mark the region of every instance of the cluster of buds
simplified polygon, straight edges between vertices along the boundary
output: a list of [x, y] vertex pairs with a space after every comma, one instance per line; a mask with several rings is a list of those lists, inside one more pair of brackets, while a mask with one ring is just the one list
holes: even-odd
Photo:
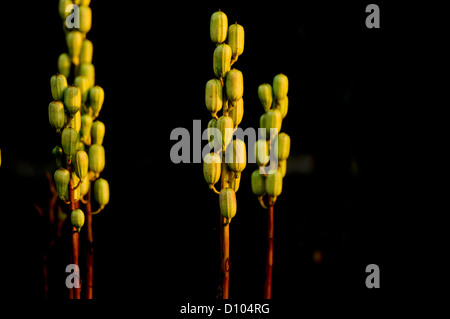
[[[244, 28], [236, 23], [229, 26], [227, 15], [220, 10], [212, 14], [210, 24], [210, 36], [212, 41], [216, 46], [213, 56], [213, 71], [216, 77], [206, 82], [205, 97], [205, 104], [212, 117], [208, 124], [208, 133], [211, 152], [204, 157], [203, 166], [204, 177], [210, 188], [219, 195], [220, 211], [228, 224], [235, 215], [237, 207], [235, 194], [239, 188], [241, 173], [246, 167], [246, 147], [244, 141], [237, 139], [233, 141], [233, 133], [242, 120], [244, 111], [243, 92], [243, 75], [241, 71], [231, 67], [243, 52], [244, 48]], [[221, 178], [221, 188], [220, 192], [216, 190], [215, 185]], [[218, 134], [211, 134], [212, 129], [218, 130]], [[217, 113], [222, 110], [222, 116], [218, 117]]]
[[265, 112], [260, 118], [260, 126], [262, 135], [255, 144], [255, 152], [256, 162], [259, 168], [252, 173], [251, 182], [253, 193], [257, 196], [259, 201], [264, 208], [267, 208], [263, 200], [263, 196], [267, 194], [269, 197], [269, 204], [273, 205], [282, 191], [282, 187], [283, 179], [286, 173], [286, 161], [289, 155], [290, 149], [290, 136], [283, 132], [280, 133], [283, 120], [287, 114], [288, 108], [288, 78], [283, 74], [279, 74], [274, 77], [272, 86], [266, 83], [262, 84], [258, 87], [258, 95]]
[[[53, 101], [49, 104], [48, 111], [50, 124], [61, 137], [61, 144], [56, 146], [52, 151], [58, 168], [54, 175], [56, 187], [59, 197], [67, 203], [71, 203], [73, 209], [71, 219], [73, 226], [79, 231], [84, 223], [84, 215], [82, 210], [78, 208], [80, 202], [89, 191], [93, 181], [94, 183], [94, 196], [99, 205], [99, 209], [93, 214], [102, 210], [109, 201], [109, 186], [107, 181], [99, 177], [105, 166], [105, 151], [102, 145], [105, 133], [105, 125], [97, 119], [104, 102], [104, 90], [99, 86], [95, 84], [95, 71], [92, 63], [93, 53], [93, 43], [86, 38], [86, 33], [90, 30], [92, 22], [92, 15], [89, 6], [90, 1], [80, 1], [61, 0], [59, 8], [61, 17], [65, 20], [70, 12], [74, 5], [78, 5], [80, 23], [78, 28], [70, 29], [64, 27], [68, 49], [68, 53], [61, 54], [58, 60], [58, 74], [52, 76], [50, 82]], [[68, 85], [68, 78], [73, 71], [73, 85]]]

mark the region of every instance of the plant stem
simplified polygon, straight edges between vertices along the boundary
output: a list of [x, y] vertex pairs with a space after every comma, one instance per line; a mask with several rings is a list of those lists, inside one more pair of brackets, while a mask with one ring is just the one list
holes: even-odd
[[93, 245], [92, 219], [91, 196], [91, 184], [87, 194], [87, 200], [85, 208], [86, 212], [86, 217], [87, 239], [87, 255], [86, 259], [87, 269], [86, 279], [87, 283], [86, 294], [86, 299], [93, 299], [93, 256], [94, 252]]
[[[79, 235], [77, 229], [74, 227], [72, 227], [72, 242], [71, 240], [72, 248], [72, 263], [79, 267], [79, 260], [78, 262], [79, 252]], [[71, 177], [69, 181], [69, 191], [71, 211], [75, 210], [76, 208], [74, 196], [73, 182], [72, 178], [73, 170], [71, 167], [70, 170]], [[77, 284], [78, 282], [78, 287], [77, 289], [74, 285], [73, 292], [73, 298], [76, 299], [80, 299], [81, 287], [80, 289], [81, 283], [81, 281], [78, 272]]]
[[[222, 286], [222, 299], [229, 299], [229, 268], [230, 264], [229, 259], [229, 224], [226, 219], [226, 218], [220, 215], [220, 232], [221, 254], [221, 264]], [[228, 169], [227, 165], [225, 161], [225, 146], [222, 149], [222, 160], [221, 183], [221, 189], [228, 188]]]
[[267, 234], [268, 242], [267, 246], [266, 267], [266, 273], [264, 289], [264, 299], [271, 299], [272, 278], [273, 258], [273, 242], [274, 236], [273, 238], [274, 230], [274, 204], [271, 196], [269, 196], [268, 202], [268, 206], [267, 210], [268, 212], [268, 230]]

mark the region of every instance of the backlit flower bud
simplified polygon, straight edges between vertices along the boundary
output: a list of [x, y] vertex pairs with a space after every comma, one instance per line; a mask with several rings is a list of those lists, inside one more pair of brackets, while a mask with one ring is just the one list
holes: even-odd
[[87, 77], [82, 75], [80, 75], [75, 78], [74, 83], [81, 91], [81, 99], [82, 103], [85, 103], [87, 100], [88, 95], [89, 91], [89, 81]]
[[227, 188], [221, 190], [219, 196], [219, 200], [221, 215], [226, 218], [228, 223], [229, 223], [234, 216], [235, 216], [237, 209], [236, 197], [235, 192], [233, 189]]
[[264, 83], [266, 84], [261, 84], [258, 88], [258, 96], [261, 103], [266, 113], [270, 108], [271, 108], [273, 99], [273, 95], [272, 88], [270, 84]]
[[93, 55], [93, 44], [90, 40], [86, 39], [84, 39], [82, 43], [82, 45], [80, 55], [80, 63], [92, 63]]
[[241, 98], [234, 104], [236, 104], [233, 108], [229, 113], [229, 116], [233, 119], [234, 127], [235, 128], [240, 124], [243, 118], [244, 110], [244, 105], [243, 98]]
[[50, 125], [58, 131], [62, 128], [64, 127], [65, 118], [64, 105], [59, 101], [52, 101], [49, 105], [48, 109], [49, 119]]
[[273, 82], [273, 90], [274, 96], [276, 100], [281, 100], [287, 96], [288, 90], [288, 77], [283, 74], [279, 74], [274, 77]]
[[100, 206], [102, 208], [109, 203], [110, 195], [109, 183], [105, 180], [106, 179], [100, 178], [95, 181], [94, 186], [94, 197], [97, 202]]
[[226, 77], [226, 87], [227, 97], [229, 101], [231, 101], [232, 105], [236, 105], [235, 104], [238, 100], [242, 98], [243, 94], [244, 87], [243, 82], [243, 77], [242, 72], [236, 69], [231, 69], [228, 73]]
[[55, 146], [52, 151], [52, 153], [55, 158], [56, 162], [56, 166], [59, 168], [61, 168], [63, 163], [63, 151], [61, 147], [57, 146]]
[[73, 128], [75, 129], [77, 133], [79, 133], [81, 128], [81, 112], [79, 111], [73, 115], [69, 120], [69, 121], [66, 126], [66, 127]]
[[210, 154], [209, 153], [204, 157], [203, 164], [203, 172], [205, 180], [208, 185], [213, 186], [219, 181], [221, 173], [221, 158], [219, 155], [214, 153]]
[[97, 85], [90, 89], [89, 94], [90, 101], [90, 105], [94, 113], [94, 116], [98, 116], [99, 113], [102, 107], [104, 100], [104, 89]]
[[268, 163], [270, 158], [269, 155], [269, 148], [268, 141], [261, 139], [260, 139], [256, 141], [254, 149], [255, 151], [255, 156], [256, 162], [258, 166], [264, 166]]
[[268, 174], [266, 178], [266, 183], [265, 185], [267, 194], [270, 196], [276, 197], [280, 195], [282, 191], [282, 184], [283, 178], [281, 173], [277, 170], [272, 173], [273, 174]]
[[228, 44], [232, 49], [232, 56], [236, 59], [238, 58], [237, 57], [243, 53], [244, 47], [244, 28], [240, 25], [236, 23], [235, 23], [228, 28]]
[[88, 173], [88, 169], [89, 161], [87, 153], [84, 151], [78, 150], [76, 154], [75, 155], [74, 162], [74, 166], [75, 172], [80, 179], [82, 180], [86, 177]]
[[66, 78], [69, 77], [70, 73], [71, 63], [69, 55], [67, 53], [63, 53], [59, 56], [57, 65], [58, 69], [58, 72], [66, 77]]
[[231, 140], [234, 132], [234, 126], [232, 118], [228, 116], [221, 116], [217, 122], [217, 128], [220, 131], [222, 139], [222, 146], [227, 146]]
[[224, 42], [227, 36], [228, 20], [226, 14], [220, 11], [219, 11], [212, 14], [210, 22], [210, 36], [213, 43], [219, 44]]
[[55, 171], [54, 176], [56, 190], [59, 196], [64, 201], [64, 197], [68, 194], [68, 189], [70, 178], [70, 173], [67, 169], [63, 168], [59, 168], [59, 169]]
[[283, 160], [278, 162], [278, 170], [283, 178], [285, 177], [286, 173], [287, 165], [287, 161], [285, 160]]
[[79, 31], [83, 33], [87, 33], [90, 31], [92, 24], [92, 12], [90, 7], [86, 6], [80, 6], [79, 9], [79, 14], [80, 24]]
[[266, 192], [265, 187], [265, 183], [266, 177], [262, 174], [260, 174], [259, 169], [257, 169], [252, 173], [251, 178], [251, 184], [253, 193], [257, 196], [261, 196], [262, 195]]
[[288, 110], [289, 99], [287, 95], [284, 99], [278, 100], [277, 99], [276, 104], [274, 108], [280, 111], [283, 120], [287, 114]]
[[69, 114], [73, 115], [79, 111], [81, 107], [81, 91], [78, 87], [74, 86], [70, 86], [66, 88], [64, 95], [64, 104]]
[[100, 174], [103, 170], [105, 166], [105, 153], [104, 149], [102, 145], [94, 144], [89, 147], [89, 170], [93, 171], [96, 175]]
[[70, 13], [70, 11], [68, 12], [66, 12], [66, 7], [69, 5], [73, 4], [73, 1], [71, 0], [60, 0], [59, 3], [58, 9], [60, 16], [64, 21]]
[[81, 136], [81, 140], [84, 144], [89, 145], [91, 144], [91, 130], [93, 123], [92, 118], [90, 115], [86, 114], [81, 116], [81, 131], [80, 129]]
[[91, 63], [82, 63], [80, 66], [79, 71], [79, 75], [82, 75], [87, 77], [89, 81], [89, 88], [92, 88], [95, 84], [95, 68], [93, 64]]
[[222, 44], [218, 46], [217, 46], [214, 52], [213, 59], [213, 67], [214, 73], [217, 77], [222, 78], [224, 78], [230, 70], [230, 67], [232, 51], [230, 46], [226, 44]]
[[70, 160], [72, 155], [75, 155], [77, 148], [78, 135], [77, 131], [73, 128], [65, 128], [62, 132], [61, 138], [61, 142], [64, 153], [68, 156], [69, 160]]
[[92, 144], [97, 144], [101, 145], [103, 142], [104, 137], [105, 133], [105, 126], [102, 122], [97, 120], [92, 124], [91, 133]]
[[[282, 121], [282, 117], [280, 111], [276, 110], [269, 110], [266, 114], [265, 120], [264, 122], [266, 130], [266, 138], [270, 138], [271, 134], [277, 134], [278, 134], [281, 129]], [[270, 129], [275, 129], [272, 133]]]
[[228, 146], [226, 150], [226, 161], [230, 169], [235, 172], [242, 172], [245, 168], [247, 163], [246, 150], [246, 146], [244, 141], [235, 139], [232, 143], [231, 142]]
[[62, 74], [56, 74], [58, 75], [53, 75], [50, 80], [51, 90], [52, 95], [53, 99], [59, 101], [63, 101], [64, 96], [64, 92], [65, 90], [68, 86], [66, 77]]
[[[73, 174], [71, 175], [72, 179], [72, 186], [74, 189], [74, 202], [79, 201], [81, 197], [80, 186], [79, 188], [80, 178], [75, 174]], [[68, 194], [65, 201], [69, 201], [70, 199]], [[77, 187], [76, 189], [74, 188]]]
[[80, 56], [83, 39], [83, 36], [81, 32], [77, 31], [69, 31], [66, 36], [66, 40], [70, 57], [72, 62], [76, 65], [80, 64], [79, 63], [79, 56]]
[[207, 130], [208, 144], [211, 149], [215, 152], [217, 152], [222, 149], [222, 143], [221, 138], [214, 139], [217, 133], [217, 120], [214, 118], [208, 122]]
[[290, 149], [290, 136], [283, 132], [278, 135], [277, 139], [274, 144], [274, 151], [277, 156], [279, 161], [283, 161], [287, 159], [289, 157]]
[[221, 110], [222, 108], [223, 103], [223, 99], [222, 94], [223, 96], [223, 90], [221, 82], [217, 79], [212, 79], [207, 82], [205, 92], [205, 103], [208, 110], [211, 113], [212, 117], [216, 117], [217, 112]]
[[230, 183], [229, 186], [232, 189], [236, 192], [238, 191], [240, 184], [242, 174], [237, 174], [237, 177], [236, 175], [232, 178]]
[[84, 225], [85, 220], [85, 216], [82, 210], [80, 209], [76, 209], [71, 212], [71, 222], [73, 227], [75, 227], [77, 232], [80, 232], [81, 227]]

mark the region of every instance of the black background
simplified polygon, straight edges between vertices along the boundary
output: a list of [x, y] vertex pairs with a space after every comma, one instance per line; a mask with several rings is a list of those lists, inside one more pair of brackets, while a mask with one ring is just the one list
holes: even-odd
[[[287, 4], [281, 1], [250, 6], [228, 3], [197, 5], [182, 3], [153, 4], [140, 2], [118, 4], [93, 0], [91, 6], [93, 13], [93, 26], [87, 37], [93, 42], [97, 84], [105, 89], [105, 103], [99, 118], [106, 124], [105, 147], [108, 165], [102, 174], [111, 184], [111, 200], [105, 211], [94, 217], [95, 257], [95, 297], [98, 301], [111, 299], [137, 301], [152, 300], [156, 306], [167, 300], [174, 314], [185, 300], [213, 303], [219, 281], [218, 234], [217, 224], [218, 198], [208, 188], [202, 176], [202, 164], [172, 164], [169, 151], [176, 142], [169, 139], [173, 128], [184, 127], [192, 133], [192, 120], [201, 118], [204, 129], [209, 119], [204, 103], [204, 85], [213, 76], [212, 57], [215, 45], [209, 40], [209, 18], [219, 8], [227, 14], [230, 23], [238, 22], [246, 29], [245, 51], [234, 66], [243, 72], [245, 110], [241, 128], [257, 127], [263, 110], [257, 96], [258, 84], [271, 83], [274, 75], [284, 72], [289, 78], [289, 111], [282, 128], [292, 139], [291, 158], [307, 155], [314, 159], [314, 170], [307, 175], [290, 170], [284, 180], [283, 191], [275, 207], [275, 253], [273, 283], [273, 299], [278, 301], [313, 296], [344, 297], [344, 305], [355, 297], [368, 302], [386, 295], [410, 293], [425, 279], [413, 265], [423, 260], [425, 227], [416, 228], [423, 213], [418, 207], [424, 194], [417, 191], [424, 171], [414, 164], [428, 151], [417, 146], [428, 121], [421, 110], [425, 108], [421, 101], [428, 78], [417, 75], [435, 61], [423, 55], [433, 26], [422, 21], [438, 8], [377, 2], [381, 11], [381, 29], [366, 29], [366, 2], [324, 3], [299, 1]], [[32, 204], [45, 206], [49, 196], [43, 172], [55, 170], [51, 152], [58, 138], [48, 123], [47, 107], [51, 99], [49, 79], [57, 71], [56, 60], [66, 48], [56, 1], [45, 1], [27, 9], [14, 5], [4, 10], [3, 43], [3, 99], [0, 120], [0, 147], [2, 151], [2, 166], [0, 170], [1, 214], [7, 217], [4, 266], [11, 275], [10, 294], [14, 299], [42, 299], [42, 251], [48, 235]], [[257, 165], [249, 164], [243, 174], [240, 189], [237, 194], [238, 212], [231, 224], [231, 271], [230, 294], [235, 301], [262, 300], [264, 277], [266, 214], [250, 191], [250, 175]], [[65, 256], [70, 244], [62, 242], [52, 253], [49, 268], [52, 272], [49, 295], [53, 299], [64, 299]], [[381, 289], [370, 290], [365, 287], [365, 267], [373, 262], [381, 268]], [[323, 263], [313, 263], [312, 255], [317, 249], [323, 252]]]

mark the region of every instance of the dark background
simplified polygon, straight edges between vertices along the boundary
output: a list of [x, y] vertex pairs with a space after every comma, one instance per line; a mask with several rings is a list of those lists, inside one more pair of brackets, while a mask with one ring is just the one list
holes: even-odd
[[[411, 278], [411, 265], [422, 260], [424, 229], [414, 228], [421, 222], [417, 189], [423, 171], [410, 162], [420, 158], [420, 133], [427, 122], [420, 111], [423, 78], [417, 77], [422, 68], [422, 50], [429, 39], [423, 23], [413, 24], [411, 18], [427, 16], [433, 8], [396, 5], [378, 1], [381, 12], [381, 29], [367, 29], [365, 25], [367, 1], [355, 1], [335, 4], [298, 1], [288, 5], [281, 1], [252, 6], [212, 3], [206, 6], [171, 3], [159, 5], [139, 3], [112, 4], [93, 0], [91, 6], [93, 13], [93, 26], [87, 37], [93, 42], [97, 84], [105, 88], [105, 103], [99, 117], [106, 125], [105, 147], [108, 165], [102, 175], [111, 185], [111, 201], [105, 210], [94, 218], [95, 264], [95, 299], [152, 300], [156, 305], [168, 300], [174, 313], [185, 300], [213, 303], [219, 281], [218, 232], [218, 197], [209, 190], [202, 176], [202, 164], [172, 164], [169, 153], [175, 142], [168, 138], [175, 127], [185, 127], [192, 133], [192, 120], [201, 118], [204, 129], [210, 119], [204, 104], [204, 85], [213, 76], [212, 57], [215, 45], [209, 40], [209, 18], [219, 8], [227, 14], [230, 23], [238, 22], [246, 29], [245, 51], [234, 66], [243, 72], [245, 110], [241, 128], [257, 127], [263, 110], [257, 96], [258, 84], [271, 83], [274, 75], [284, 72], [289, 78], [289, 111], [282, 128], [292, 139], [291, 153], [282, 193], [275, 206], [275, 231], [273, 300], [299, 300], [303, 296], [344, 297], [344, 305], [355, 297], [368, 303], [389, 293], [400, 294], [413, 291], [424, 278], [416, 272]], [[51, 100], [49, 78], [57, 71], [56, 60], [66, 48], [56, 1], [45, 1], [29, 10], [13, 5], [2, 14], [9, 16], [3, 37], [3, 78], [7, 78], [0, 116], [0, 147], [2, 151], [2, 166], [0, 170], [1, 214], [7, 216], [5, 261], [13, 298], [39, 299], [43, 297], [42, 253], [49, 235], [32, 204], [45, 207], [49, 194], [44, 172], [55, 170], [51, 151], [58, 139], [48, 123], [47, 105]], [[231, 298], [237, 301], [262, 300], [266, 241], [266, 214], [251, 192], [250, 175], [257, 165], [247, 164], [237, 196], [238, 212], [231, 224]], [[64, 272], [69, 244], [63, 240], [49, 253], [50, 299], [65, 299]], [[381, 290], [365, 288], [365, 267], [373, 262], [381, 268]], [[301, 167], [302, 159], [310, 159], [313, 164], [309, 170]], [[313, 261], [314, 251], [322, 251], [322, 263]]]

